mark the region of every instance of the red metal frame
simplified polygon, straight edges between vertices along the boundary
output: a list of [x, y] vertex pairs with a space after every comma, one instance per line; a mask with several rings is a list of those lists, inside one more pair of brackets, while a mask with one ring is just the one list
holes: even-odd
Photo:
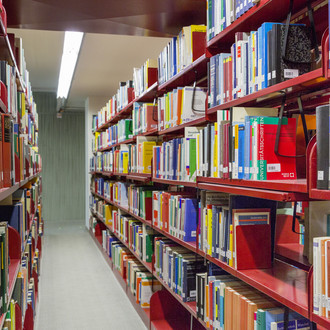
[[307, 148], [307, 171], [309, 186], [309, 194], [310, 198], [322, 200], [330, 200], [330, 190], [321, 190], [316, 188], [317, 168], [317, 149], [316, 136], [314, 136], [312, 140], [310, 142]]
[[275, 190], [281, 191], [292, 192], [307, 193], [307, 179], [287, 180], [275, 180], [255, 181], [251, 180], [229, 179], [218, 178], [206, 177], [197, 177], [198, 184], [203, 183], [207, 183], [227, 185], [231, 185], [239, 187], [247, 187], [260, 189]]
[[198, 188], [201, 189], [216, 191], [233, 194], [248, 196], [259, 198], [268, 199], [278, 201], [304, 201], [309, 200], [308, 194], [292, 192], [271, 190], [251, 188], [249, 187], [242, 187], [225, 185], [206, 183], [198, 183]]

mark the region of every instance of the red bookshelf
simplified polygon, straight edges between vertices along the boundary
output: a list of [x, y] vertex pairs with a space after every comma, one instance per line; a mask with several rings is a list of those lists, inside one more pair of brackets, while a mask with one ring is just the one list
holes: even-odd
[[[330, 320], [314, 315], [312, 311], [310, 270], [311, 266], [303, 255], [303, 247], [295, 242], [275, 244], [275, 257], [272, 268], [238, 271], [226, 263], [211, 257], [199, 250], [196, 242], [187, 243], [152, 225], [150, 221], [140, 218], [126, 208], [95, 194], [142, 222], [148, 223], [154, 230], [222, 268], [232, 275], [314, 322], [320, 327], [330, 328]], [[293, 112], [297, 110], [297, 96], [302, 95], [304, 109], [312, 110], [321, 103], [325, 104], [329, 102], [330, 83], [329, 52], [329, 36], [327, 30], [322, 37], [323, 66], [300, 76], [226, 103], [206, 110], [205, 116], [194, 121], [159, 131], [155, 130], [140, 135], [159, 135], [168, 140], [182, 135], [185, 127], [194, 126], [202, 126], [215, 119], [216, 112], [237, 106], [262, 107], [280, 107], [283, 92], [287, 93], [286, 110]], [[330, 200], [330, 190], [317, 190], [316, 185], [316, 142], [314, 137], [307, 148], [306, 161], [307, 176], [296, 180], [266, 181], [259, 181], [202, 177], [197, 177], [196, 182], [190, 182], [162, 179], [136, 173], [112, 173], [120, 178], [147, 183], [151, 181], [155, 183], [214, 191], [266, 199], [282, 202], [321, 200]], [[265, 20], [270, 21], [283, 22], [286, 18], [290, 1], [284, 1], [280, 6], [277, 0], [261, 0], [256, 5], [207, 43], [205, 54], [166, 82], [160, 85], [156, 83], [134, 101], [152, 101], [156, 96], [160, 96], [176, 87], [190, 85], [196, 80], [201, 82], [206, 80], [208, 62], [210, 57], [221, 52], [229, 50], [235, 39], [235, 32], [257, 30]], [[196, 303], [184, 303], [155, 273], [151, 263], [149, 268], [166, 289], [156, 293], [152, 296], [149, 316], [151, 329], [168, 329], [172, 327], [186, 328], [186, 318], [196, 320]], [[322, 0], [316, 0], [311, 2], [313, 8], [319, 8], [314, 13], [317, 24], [318, 39], [325, 28], [322, 22], [327, 15], [328, 9]], [[291, 19], [296, 23], [305, 23], [306, 17], [306, 0], [295, 0]], [[116, 122], [122, 117], [128, 116], [131, 111], [131, 103], [104, 126], [100, 130]], [[181, 319], [172, 316], [173, 310], [161, 304], [162, 300], [180, 307]], [[201, 321], [195, 324], [196, 328], [207, 326]], [[135, 143], [128, 140], [122, 143]]]

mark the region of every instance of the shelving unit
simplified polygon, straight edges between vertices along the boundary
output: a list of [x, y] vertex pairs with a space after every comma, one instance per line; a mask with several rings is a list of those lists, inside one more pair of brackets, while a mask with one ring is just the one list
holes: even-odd
[[[8, 225], [8, 250], [10, 262], [8, 267], [9, 279], [7, 295], [8, 295], [7, 310], [13, 296], [15, 286], [22, 263], [23, 254], [21, 249], [25, 252], [29, 242], [29, 237], [31, 237], [31, 249], [32, 253], [28, 255], [32, 260], [32, 265], [37, 248], [39, 251], [39, 258], [41, 258], [42, 240], [39, 232], [38, 221], [42, 219], [37, 217], [37, 211], [40, 200], [38, 194], [38, 200], [31, 202], [35, 212], [27, 213], [26, 224], [25, 241], [21, 243], [21, 237], [17, 230]], [[16, 83], [19, 96], [25, 99], [25, 110], [29, 117], [29, 121], [34, 127], [35, 131], [38, 131], [35, 111], [32, 96], [29, 96], [29, 81], [27, 85], [25, 84], [24, 77], [19, 70], [16, 60], [16, 53], [19, 54], [18, 50], [11, 48], [15, 41], [15, 37], [13, 33], [8, 35], [4, 23], [0, 17], [0, 59], [6, 62], [14, 68], [14, 75], [10, 84]], [[0, 201], [4, 201], [19, 189], [24, 188], [30, 189], [32, 184], [36, 182], [41, 173], [41, 167], [31, 159], [26, 159], [20, 160], [19, 177], [27, 177], [19, 183], [16, 176], [16, 183], [9, 187], [0, 189]], [[17, 330], [32, 330], [34, 326], [34, 311], [30, 303], [28, 303], [26, 312], [22, 310], [16, 302], [15, 307], [15, 321]], [[19, 109], [14, 109], [17, 115], [11, 113], [11, 108], [7, 109], [3, 100], [0, 100], [0, 112], [9, 114], [12, 121], [23, 124], [20, 116]], [[35, 302], [35, 309], [38, 302], [38, 275], [32, 267], [28, 275], [28, 282], [33, 276], [34, 280]], [[23, 134], [30, 133], [27, 127], [19, 125], [18, 133]], [[0, 316], [0, 328], [2, 329], [6, 316], [6, 312]], [[32, 236], [32, 227], [34, 222], [36, 227], [35, 234], [35, 240]], [[26, 144], [31, 147], [36, 146], [28, 138]], [[2, 97], [7, 94], [3, 92], [1, 87], [1, 93]], [[9, 157], [6, 153], [1, 157]], [[13, 171], [17, 169], [15, 163]], [[12, 78], [8, 74], [7, 79]], [[23, 162], [24, 168], [20, 167]], [[20, 154], [21, 157], [25, 156]]]
[[[197, 254], [268, 296], [314, 322], [319, 326], [330, 328], [330, 320], [312, 314], [313, 303], [311, 299], [312, 285], [311, 286], [312, 269], [306, 258], [303, 257], [303, 246], [297, 243], [279, 243], [274, 250], [275, 258], [271, 268], [263, 269], [237, 270], [221, 260], [211, 257], [198, 248], [198, 242], [187, 243], [152, 224], [150, 220], [142, 219], [127, 209], [95, 193], [94, 195], [132, 216], [136, 219], [147, 224], [158, 233]], [[201, 126], [214, 121], [218, 110], [226, 110], [234, 106], [249, 107], [280, 107], [284, 91], [286, 94], [287, 106], [286, 110], [296, 110], [296, 98], [301, 95], [306, 109], [312, 109], [320, 103], [324, 104], [329, 102], [330, 82], [329, 55], [329, 34], [325, 30], [322, 40], [323, 63], [322, 67], [297, 77], [269, 87], [248, 95], [214, 107], [206, 109], [205, 116], [188, 123], [159, 131], [155, 130], [142, 134], [159, 136], [167, 140], [183, 135], [184, 127]], [[112, 175], [136, 181], [174, 186], [181, 186], [191, 188], [259, 198], [282, 202], [286, 202], [322, 200], [330, 200], [330, 190], [316, 190], [316, 143], [315, 138], [309, 144], [306, 154], [306, 178], [301, 178], [294, 180], [278, 180], [259, 181], [205, 177], [197, 176], [196, 182], [178, 181], [151, 177], [151, 175], [111, 173]], [[136, 99], [107, 123], [98, 129], [101, 130], [122, 118], [129, 116], [134, 101], [150, 101], [154, 98], [174, 89], [198, 82], [205, 82], [207, 74], [207, 65], [210, 57], [224, 51], [228, 52], [235, 39], [235, 32], [249, 31], [257, 29], [265, 20], [281, 22], [285, 20], [289, 6], [289, 0], [280, 7], [277, 0], [262, 0], [240, 17], [206, 44], [205, 54], [168, 81], [160, 85], [154, 84], [145, 94], [146, 98], [141, 97]], [[197, 319], [196, 302], [183, 303], [182, 298], [171, 290], [156, 273], [151, 263], [148, 269], [157, 279], [174, 299], [189, 313], [192, 318]], [[304, 19], [306, 12], [304, 8], [306, 4], [304, 0], [296, 0], [294, 3], [292, 20]], [[161, 320], [153, 320], [152, 306], [150, 312], [150, 328], [160, 328], [166, 324]], [[311, 1], [313, 9], [324, 4], [322, 0]], [[317, 19], [324, 19], [325, 15], [323, 8], [316, 13]], [[152, 295], [151, 304], [153, 300], [157, 301], [163, 293]], [[207, 327], [203, 320], [199, 320], [198, 326]], [[128, 244], [122, 241], [119, 235], [113, 234], [129, 248]], [[135, 143], [133, 138], [122, 143]], [[94, 214], [99, 220], [103, 222], [102, 218]], [[132, 252], [136, 258], [142, 262], [136, 254]], [[105, 172], [96, 172], [102, 176]]]

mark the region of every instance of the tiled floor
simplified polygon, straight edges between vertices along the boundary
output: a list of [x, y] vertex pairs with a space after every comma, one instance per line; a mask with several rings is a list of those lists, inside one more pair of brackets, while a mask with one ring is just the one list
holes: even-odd
[[41, 270], [39, 300], [35, 330], [85, 330], [132, 329], [137, 330], [146, 328], [114, 276], [111, 270], [90, 236], [82, 221], [47, 223], [45, 235], [43, 241], [43, 252]]

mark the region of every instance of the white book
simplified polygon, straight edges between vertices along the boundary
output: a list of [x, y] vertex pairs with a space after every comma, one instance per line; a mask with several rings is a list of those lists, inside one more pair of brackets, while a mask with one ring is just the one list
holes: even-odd
[[[205, 116], [205, 111], [206, 93], [207, 89], [198, 87], [195, 88], [194, 103], [193, 100], [193, 95], [194, 87], [185, 87], [183, 91], [182, 111], [181, 120], [182, 118], [182, 123], [186, 123], [199, 118]], [[193, 109], [192, 107], [193, 104]]]

